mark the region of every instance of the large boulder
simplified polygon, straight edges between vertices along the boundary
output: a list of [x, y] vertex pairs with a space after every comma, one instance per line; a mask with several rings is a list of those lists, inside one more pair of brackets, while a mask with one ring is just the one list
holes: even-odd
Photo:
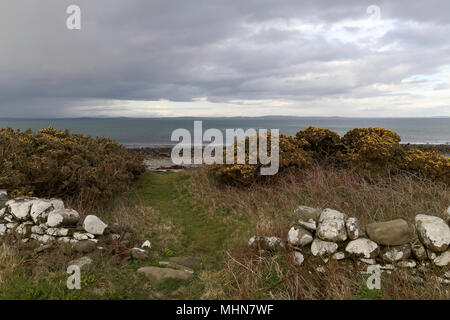
[[164, 268], [154, 267], [148, 266], [150, 267], [141, 267], [136, 271], [143, 274], [154, 284], [158, 284], [168, 279], [190, 280], [193, 277], [193, 273], [182, 270], [177, 270], [169, 268]]
[[379, 248], [377, 244], [377, 243], [365, 238], [361, 238], [359, 239], [353, 240], [348, 243], [345, 249], [346, 252], [351, 255], [368, 259], [372, 259], [378, 256], [379, 252]]
[[52, 202], [48, 200], [45, 200], [37, 199], [32, 201], [32, 203], [30, 211], [30, 215], [32, 219], [35, 224], [39, 224], [47, 221], [48, 214], [55, 209]]
[[56, 228], [68, 226], [77, 224], [77, 223], [79, 219], [79, 215], [77, 211], [69, 209], [61, 209], [57, 210], [54, 210], [49, 213], [47, 219], [47, 224], [49, 227]]
[[96, 216], [94, 215], [88, 215], [85, 219], [83, 223], [83, 227], [85, 231], [94, 235], [103, 235], [104, 231], [109, 226], [106, 224]]
[[450, 243], [450, 227], [446, 224], [444, 220], [438, 217], [420, 214], [415, 217], [415, 223], [417, 231], [419, 238], [424, 245], [431, 250], [435, 252], [442, 252], [446, 251]]
[[305, 246], [309, 244], [313, 241], [313, 237], [311, 233], [302, 227], [296, 226], [294, 226], [289, 230], [287, 238], [288, 243], [294, 246], [301, 246], [301, 247]]
[[319, 221], [317, 229], [317, 235], [322, 241], [341, 242], [347, 240], [347, 234], [345, 222], [346, 218], [345, 214], [335, 210], [327, 208], [328, 209], [323, 210], [319, 218]]
[[382, 245], [393, 246], [402, 245], [408, 243], [413, 239], [414, 235], [414, 228], [403, 219], [390, 220], [392, 221], [371, 223], [366, 226], [366, 232], [368, 237], [373, 241], [377, 243]]
[[314, 231], [317, 229], [317, 222], [320, 214], [320, 210], [316, 208], [309, 207], [300, 205], [294, 211], [295, 216], [298, 218], [298, 224], [305, 228], [309, 230]]
[[30, 210], [33, 203], [33, 199], [23, 198], [17, 198], [19, 199], [15, 199], [7, 201], [6, 204], [7, 210], [16, 220], [21, 221], [25, 221], [29, 219], [30, 217]]
[[338, 245], [336, 244], [337, 243], [324, 241], [317, 238], [315, 238], [311, 246], [311, 253], [315, 256], [326, 256], [334, 254], [338, 249]]

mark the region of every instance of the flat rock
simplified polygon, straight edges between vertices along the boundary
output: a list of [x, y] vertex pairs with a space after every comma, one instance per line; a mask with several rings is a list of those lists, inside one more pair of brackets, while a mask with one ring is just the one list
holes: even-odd
[[161, 261], [158, 263], [162, 266], [167, 267], [178, 270], [182, 270], [187, 272], [194, 273], [194, 270], [190, 268], [183, 265], [181, 265], [171, 261]]
[[401, 261], [396, 264], [398, 267], [403, 268], [414, 268], [418, 265], [417, 264], [414, 260], [403, 260], [405, 261]]
[[294, 246], [298, 246], [302, 247], [307, 245], [311, 243], [313, 241], [313, 237], [311, 233], [302, 227], [298, 226], [294, 226], [289, 230], [287, 238], [288, 243]]
[[96, 216], [94, 215], [88, 215], [85, 219], [83, 223], [83, 227], [86, 232], [96, 235], [103, 235], [104, 232], [107, 227], [107, 224], [106, 224]]
[[193, 277], [192, 273], [181, 270], [179, 270], [168, 268], [162, 268], [149, 266], [147, 267], [140, 267], [136, 272], [144, 274], [153, 284], [158, 284], [168, 279], [172, 279], [189, 280]]
[[191, 268], [196, 267], [201, 265], [201, 260], [195, 257], [187, 256], [185, 257], [173, 257], [169, 258], [169, 261]]
[[450, 228], [446, 222], [442, 219], [438, 217], [420, 214], [415, 217], [416, 228], [419, 238], [424, 245], [431, 250], [437, 252], [442, 252], [446, 251], [450, 243]]
[[322, 239], [315, 238], [312, 243], [311, 248], [311, 253], [315, 256], [325, 256], [334, 254], [337, 250], [339, 245], [333, 242], [329, 242], [321, 240]]
[[401, 219], [394, 220], [382, 222], [377, 222], [366, 225], [366, 232], [368, 237], [373, 241], [379, 244], [384, 245], [393, 246], [402, 245], [408, 243], [413, 239], [414, 235], [414, 230], [412, 226], [408, 224], [405, 220]]
[[387, 247], [383, 248], [381, 252], [381, 258], [385, 261], [393, 263], [403, 260], [409, 259], [412, 253], [411, 246], [410, 244], [404, 244], [406, 245]]
[[341, 242], [347, 240], [347, 233], [345, 223], [346, 218], [344, 214], [336, 210], [331, 209], [327, 208], [320, 213], [319, 221], [317, 229], [317, 235], [322, 241]]
[[447, 266], [450, 265], [450, 250], [448, 250], [442, 253], [433, 261], [435, 265], [443, 267], [443, 266]]
[[353, 240], [348, 243], [345, 249], [346, 252], [351, 255], [368, 259], [372, 259], [377, 257], [380, 251], [378, 246], [375, 242], [370, 240], [370, 239], [361, 238], [359, 239]]
[[350, 240], [354, 240], [359, 238], [361, 235], [361, 228], [358, 219], [354, 217], [351, 217], [346, 220], [346, 226], [347, 234]]

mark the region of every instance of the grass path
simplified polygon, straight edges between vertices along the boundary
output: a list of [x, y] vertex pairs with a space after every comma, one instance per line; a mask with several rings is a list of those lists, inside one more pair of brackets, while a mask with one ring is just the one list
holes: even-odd
[[196, 201], [195, 196], [188, 189], [188, 182], [189, 176], [183, 173], [157, 173], [147, 172], [137, 183], [137, 191], [144, 205], [149, 206], [157, 210], [163, 215], [170, 217], [175, 224], [177, 229], [181, 230], [182, 236], [181, 242], [183, 247], [181, 252], [176, 252], [177, 255], [187, 255], [200, 256], [206, 262], [215, 264], [219, 255], [226, 246], [235, 226], [225, 222], [223, 218], [226, 213], [219, 210], [212, 212], [208, 206], [208, 199], [201, 199], [204, 201]]

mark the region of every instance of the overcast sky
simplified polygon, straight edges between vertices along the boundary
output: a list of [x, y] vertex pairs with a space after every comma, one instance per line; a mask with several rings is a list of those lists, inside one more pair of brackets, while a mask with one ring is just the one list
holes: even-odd
[[[0, 0], [0, 117], [42, 117], [123, 116], [149, 117], [162, 116], [248, 116], [271, 115], [384, 117], [393, 116], [450, 116], [450, 4], [449, 0], [405, 1], [374, 1], [230, 0], [44, 0]], [[66, 26], [67, 8], [71, 3], [81, 7], [81, 30], [68, 30]], [[380, 7], [380, 19], [376, 18], [376, 12], [366, 13], [369, 5]]]

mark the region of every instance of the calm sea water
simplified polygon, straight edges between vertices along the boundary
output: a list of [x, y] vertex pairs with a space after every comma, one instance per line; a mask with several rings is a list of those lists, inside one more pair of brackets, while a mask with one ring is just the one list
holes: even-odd
[[334, 118], [318, 117], [310, 118], [278, 117], [262, 118], [168, 118], [142, 119], [117, 118], [113, 119], [81, 119], [35, 120], [0, 120], [0, 127], [10, 127], [24, 130], [29, 128], [36, 130], [52, 125], [55, 129], [68, 129], [74, 133], [80, 133], [92, 136], [105, 136], [117, 141], [129, 147], [171, 146], [177, 143], [170, 140], [172, 131], [178, 128], [184, 128], [193, 132], [193, 126], [194, 120], [203, 120], [203, 130], [211, 128], [216, 128], [221, 130], [242, 128], [243, 129], [253, 128], [258, 129], [280, 129], [280, 132], [289, 135], [294, 135], [299, 130], [312, 125], [317, 127], [328, 128], [342, 135], [350, 129], [361, 127], [382, 127], [393, 130], [401, 136], [403, 143], [419, 143], [442, 144], [450, 143], [450, 118]]

